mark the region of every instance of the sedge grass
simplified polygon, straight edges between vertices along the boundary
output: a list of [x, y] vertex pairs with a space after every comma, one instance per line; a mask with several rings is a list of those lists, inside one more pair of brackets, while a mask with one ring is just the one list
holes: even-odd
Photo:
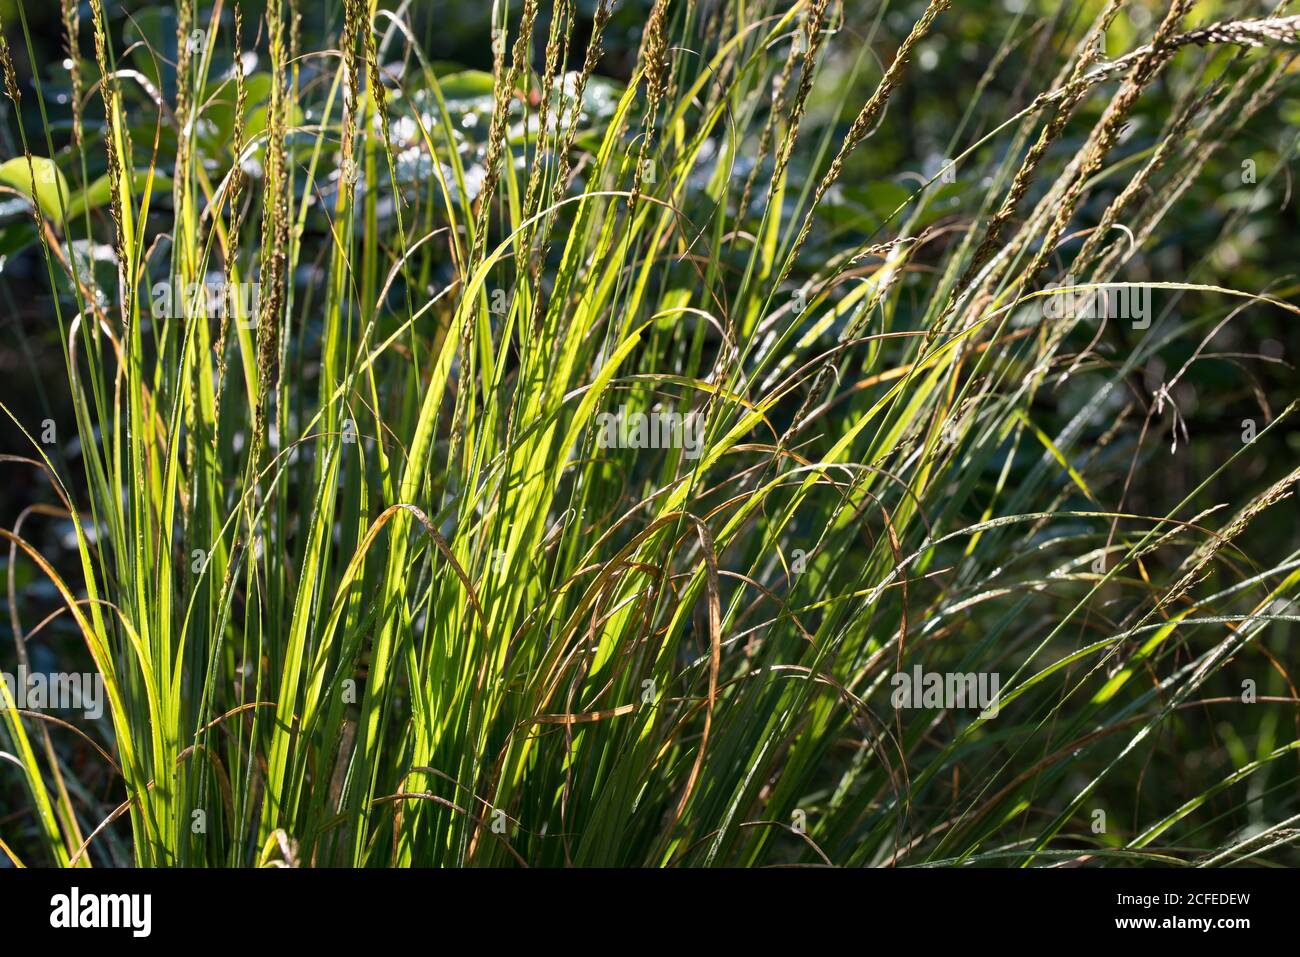
[[[52, 562], [13, 524], [10, 559], [39, 569], [106, 685], [110, 723], [66, 727], [5, 703], [6, 775], [19, 775], [28, 810], [0, 825], [1, 849], [16, 864], [175, 866], [756, 865], [777, 862], [850, 865], [1218, 864], [1285, 857], [1294, 838], [1297, 696], [1269, 638], [1294, 620], [1300, 552], [1246, 555], [1241, 540], [1286, 504], [1300, 469], [1275, 470], [1234, 503], [1209, 502], [1215, 480], [1293, 429], [1290, 406], [1151, 513], [1128, 506], [1132, 469], [1158, 467], [1170, 437], [1161, 399], [1125, 392], [1158, 350], [1203, 344], [1228, 317], [1300, 313], [1286, 289], [1242, 290], [1207, 282], [1202, 265], [1146, 282], [1164, 312], [1117, 354], [1085, 319], [1044, 319], [1045, 300], [1126, 282], [1125, 267], [1178, 212], [1177, 191], [1287, 88], [1298, 25], [1287, 13], [1195, 23], [1195, 4], [1175, 0], [1127, 51], [1100, 52], [1125, 3], [1091, 4], [1077, 21], [1015, 17], [979, 88], [1031, 53], [1057, 78], [992, 125], [973, 102], [949, 149], [966, 184], [952, 218], [942, 168], [868, 225], [835, 226], [834, 205], [914, 69], [916, 52], [959, 11], [932, 0], [898, 33], [892, 7], [825, 1], [650, 5], [632, 77], [620, 87], [598, 73], [614, 4], [600, 0], [580, 43], [573, 2], [492, 6], [490, 71], [451, 73], [427, 55], [404, 13], [361, 0], [332, 5], [329, 37], [305, 36], [296, 2], [173, 4], [174, 34], [139, 32], [128, 50], [112, 5], [91, 0], [89, 23], [65, 0], [62, 18], [77, 81], [67, 128], [47, 119], [40, 70], [31, 74], [43, 126], [27, 129], [10, 48], [1, 57], [23, 151], [0, 175], [29, 205], [48, 280], [81, 454], [72, 463], [9, 412], [30, 440], [4, 467], [42, 471], [53, 491], [25, 526], [66, 515], [76, 533], [74, 561]], [[926, 670], [1002, 675], [998, 717], [890, 705], [891, 675]], [[698, 415], [701, 447], [617, 448], [599, 442], [601, 413]], [[1208, 711], [1237, 728], [1228, 772], [1144, 790], [1143, 767], [1174, 775], [1183, 740], [1205, 734]], [[1124, 153], [1121, 128], [1168, 71], [1187, 83], [1175, 114], [1143, 155]], [[228, 313], [158, 309], [157, 283], [183, 290], [214, 278], [259, 290]], [[1050, 433], [1041, 423], [1043, 401], [1068, 374], [1094, 391]], [[78, 779], [60, 750], [76, 735], [95, 745], [95, 789]], [[37, 60], [23, 3], [2, 33]], [[1245, 661], [1263, 689], [1249, 705], [1226, 680]], [[1103, 190], [1113, 198], [1079, 245], [1083, 203]], [[36, 628], [10, 588], [19, 655]], [[854, 30], [884, 58], [851, 55]], [[107, 247], [108, 280], [84, 241]]]

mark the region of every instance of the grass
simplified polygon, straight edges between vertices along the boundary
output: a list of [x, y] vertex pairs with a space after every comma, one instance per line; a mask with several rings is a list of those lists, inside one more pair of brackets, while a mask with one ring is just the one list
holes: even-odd
[[[1254, 292], [1219, 284], [1207, 265], [1245, 214], [1231, 216], [1178, 271], [1154, 276], [1133, 266], [1187, 212], [1178, 201], [1207, 164], [1289, 88], [1298, 24], [1285, 11], [1209, 22], [1177, 0], [1128, 49], [1101, 51], [1125, 2], [1014, 15], [949, 140], [947, 161], [873, 214], [846, 215], [841, 202], [915, 71], [916, 53], [959, 12], [933, 0], [899, 28], [893, 4], [653, 2], [625, 86], [598, 70], [618, 14], [609, 2], [493, 5], [490, 71], [448, 71], [397, 14], [364, 0], [334, 4], [325, 35], [304, 28], [293, 0], [239, 5], [176, 0], [165, 28], [121, 19], [101, 0], [62, 3], [76, 104], [58, 120], [38, 70], [20, 85], [11, 46], [39, 62], [24, 3], [3, 23], [5, 84], [22, 150], [0, 175], [31, 207], [17, 227], [43, 258], [51, 324], [57, 325], [78, 454], [5, 410], [30, 441], [3, 468], [44, 473], [50, 496], [9, 524], [10, 572], [26, 563], [57, 588], [59, 605], [38, 619], [9, 588], [16, 653], [64, 628], [106, 682], [107, 720], [90, 724], [17, 711], [5, 690], [6, 776], [25, 809], [0, 821], [0, 847], [14, 864], [73, 866], [853, 865], [1294, 863], [1300, 711], [1284, 643], [1300, 578], [1300, 543], [1251, 537], [1286, 511], [1300, 468], [1285, 467], [1294, 406], [1268, 413], [1252, 441], [1198, 447], [1186, 487], [1133, 504], [1134, 478], [1193, 441], [1178, 425], [1177, 366], [1148, 390], [1143, 371], [1161, 354], [1196, 363], [1222, 327], [1264, 315], [1296, 321], [1286, 280]], [[892, 675], [927, 671], [1000, 674], [999, 714], [891, 706]], [[698, 414], [700, 448], [618, 448], [599, 441], [602, 412]], [[1152, 292], [1154, 322], [1048, 317], [1045, 303], [1110, 284]], [[258, 286], [232, 310], [159, 308], [159, 295], [207, 281]], [[982, 112], [982, 90], [1025, 61], [1039, 87], [993, 123]], [[1171, 107], [1139, 150], [1123, 137], [1134, 111], [1166, 81]], [[23, 531], [67, 517], [76, 548], [56, 560]], [[1085, 401], [1058, 407], [1062, 383], [1084, 383]], [[1209, 744], [1215, 761], [1193, 769], [1182, 757]]]

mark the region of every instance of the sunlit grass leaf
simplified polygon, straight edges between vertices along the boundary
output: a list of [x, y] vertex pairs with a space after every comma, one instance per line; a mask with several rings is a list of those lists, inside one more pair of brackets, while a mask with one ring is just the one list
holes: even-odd
[[15, 157], [0, 164], [0, 184], [8, 186], [34, 201], [41, 214], [56, 224], [61, 224], [63, 217], [63, 210], [70, 199], [67, 182], [57, 165], [50, 158], [34, 157]]

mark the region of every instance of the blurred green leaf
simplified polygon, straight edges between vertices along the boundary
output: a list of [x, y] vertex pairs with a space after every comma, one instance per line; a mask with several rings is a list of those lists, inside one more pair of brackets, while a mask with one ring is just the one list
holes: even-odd
[[0, 184], [10, 187], [25, 196], [35, 201], [40, 212], [56, 224], [62, 224], [62, 207], [68, 202], [69, 192], [66, 179], [53, 161], [43, 157], [17, 157], [0, 164]]

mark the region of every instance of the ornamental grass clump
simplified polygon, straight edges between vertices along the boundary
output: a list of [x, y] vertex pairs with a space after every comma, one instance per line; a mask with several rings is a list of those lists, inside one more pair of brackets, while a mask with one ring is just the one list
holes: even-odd
[[[969, 85], [934, 70], [986, 13], [944, 0], [494, 4], [462, 70], [429, 50], [439, 31], [408, 4], [180, 1], [131, 16], [108, 0], [60, 0], [58, 65], [46, 61], [27, 0], [1, 26], [0, 65], [16, 152], [0, 168], [15, 214], [2, 221], [9, 258], [38, 264], [27, 293], [61, 362], [44, 384], [65, 414], [31, 417], [4, 396], [15, 437], [2, 466], [38, 491], [4, 517], [13, 670], [38, 658], [103, 681], [102, 716], [20, 707], [3, 685], [0, 850], [16, 866], [843, 865], [1295, 863], [1300, 706], [1291, 677], [1300, 556], [1295, 530], [1295, 409], [1267, 385], [1265, 329], [1294, 329], [1293, 277], [1237, 285], [1241, 234], [1269, 212], [1251, 200], [1204, 217], [1185, 194], [1239, 160], [1293, 93], [1299, 17], [1171, 0], [1141, 30], [1124, 0], [997, 15], [1001, 36]], [[960, 108], [939, 132], [924, 112], [937, 85]], [[1278, 194], [1290, 184], [1281, 158], [1248, 184]], [[1092, 292], [1090, 309], [1057, 309], [1065, 297]]]

